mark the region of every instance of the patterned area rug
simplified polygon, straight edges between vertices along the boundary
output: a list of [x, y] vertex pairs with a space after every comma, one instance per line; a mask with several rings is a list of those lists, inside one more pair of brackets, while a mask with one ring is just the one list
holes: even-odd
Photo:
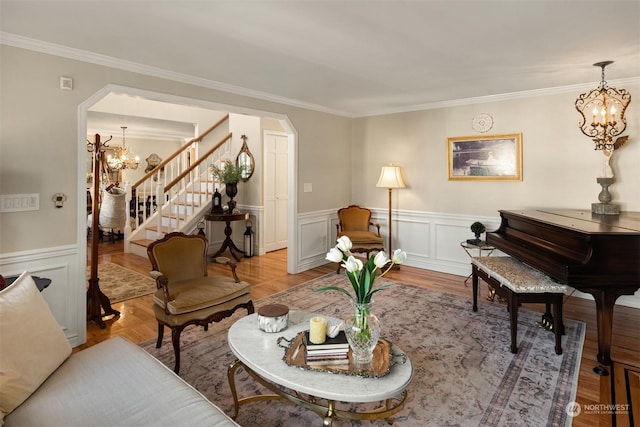
[[[400, 346], [409, 356], [414, 368], [414, 376], [405, 407], [395, 417], [395, 426], [560, 426], [572, 424], [565, 411], [566, 404], [575, 399], [581, 354], [584, 341], [585, 325], [581, 322], [565, 319], [566, 334], [562, 341], [563, 355], [555, 355], [553, 333], [535, 326], [541, 315], [524, 309], [519, 309], [518, 340], [518, 354], [510, 354], [510, 335], [508, 315], [504, 305], [480, 300], [478, 313], [472, 312], [472, 299], [433, 291], [397, 282], [392, 288], [377, 294], [373, 311], [380, 319], [383, 327], [382, 336]], [[210, 327], [208, 333], [197, 327], [188, 328], [182, 335], [181, 376], [228, 414], [233, 414], [233, 403], [227, 378], [227, 366], [235, 359], [227, 346], [226, 333], [232, 323], [247, 314], [243, 309], [232, 317]], [[313, 289], [328, 285], [349, 286], [345, 275], [330, 274], [256, 302], [256, 308], [275, 302], [286, 304], [290, 309], [310, 311], [345, 319], [351, 310], [346, 297], [336, 292], [314, 294]], [[285, 426], [322, 425], [319, 417], [288, 402], [255, 402], [241, 406], [237, 422], [243, 426]], [[166, 336], [161, 349], [155, 349], [155, 339], [142, 343], [141, 347], [173, 369], [174, 360], [171, 342]], [[236, 376], [236, 383], [240, 397], [266, 392], [241, 370]], [[366, 421], [337, 420], [333, 426], [387, 426], [386, 420]], [[363, 387], [375, 387], [375, 380], [363, 379]]]
[[[150, 276], [146, 276], [118, 265], [110, 262], [98, 264], [98, 269], [99, 285], [102, 292], [109, 297], [111, 304], [135, 298], [153, 293], [156, 289], [156, 282]], [[90, 279], [90, 266], [87, 266], [87, 279]]]

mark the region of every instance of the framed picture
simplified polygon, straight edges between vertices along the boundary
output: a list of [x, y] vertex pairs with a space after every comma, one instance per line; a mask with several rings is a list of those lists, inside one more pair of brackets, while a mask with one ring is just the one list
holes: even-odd
[[455, 137], [448, 138], [448, 172], [449, 180], [489, 180], [522, 181], [522, 133], [516, 134], [487, 135], [477, 136]]

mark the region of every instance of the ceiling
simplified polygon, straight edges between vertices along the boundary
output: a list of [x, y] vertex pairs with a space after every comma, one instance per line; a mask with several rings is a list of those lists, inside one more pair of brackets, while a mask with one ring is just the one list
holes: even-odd
[[125, 115], [114, 113], [89, 111], [87, 117], [87, 135], [93, 135], [97, 133], [103, 136], [110, 135], [119, 141], [123, 135], [122, 126], [126, 126], [125, 133], [127, 138], [137, 137], [140, 138], [159, 138], [184, 141], [196, 137], [193, 123], [184, 122], [151, 118], [140, 116]]
[[270, 1], [199, 1], [45, 0], [0, 0], [0, 27], [4, 44], [25, 46], [113, 66], [166, 77], [251, 96], [353, 117], [420, 109], [450, 103], [588, 84], [595, 87], [600, 80], [600, 71], [591, 64], [608, 59], [616, 62], [607, 68], [607, 80], [640, 79], [640, 1], [607, 0], [596, 1], [558, 0], [463, 1], [453, 0], [409, 1]]

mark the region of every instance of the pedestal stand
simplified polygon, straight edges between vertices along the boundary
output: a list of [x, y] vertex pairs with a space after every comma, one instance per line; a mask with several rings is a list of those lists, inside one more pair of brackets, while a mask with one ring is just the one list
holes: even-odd
[[606, 177], [602, 177], [597, 179], [597, 183], [601, 185], [602, 189], [599, 194], [598, 199], [601, 203], [592, 203], [592, 213], [599, 214], [612, 215], [616, 215], [620, 213], [620, 209], [619, 205], [610, 203], [612, 199], [612, 197], [607, 188], [615, 182], [613, 177], [604, 178]]
[[212, 257], [214, 260], [228, 249], [231, 254], [236, 261], [240, 262], [240, 255], [244, 255], [244, 252], [236, 246], [232, 239], [232, 232], [231, 221], [247, 220], [247, 213], [241, 213], [235, 214], [229, 213], [224, 214], [208, 214], [203, 217], [207, 221], [222, 221], [226, 223], [224, 230], [225, 238], [221, 247]]

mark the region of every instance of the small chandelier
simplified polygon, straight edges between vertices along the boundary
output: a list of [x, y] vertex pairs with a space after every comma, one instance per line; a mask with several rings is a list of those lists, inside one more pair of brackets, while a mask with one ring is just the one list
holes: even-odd
[[614, 138], [621, 134], [626, 128], [626, 120], [624, 113], [631, 99], [629, 92], [624, 89], [618, 89], [608, 86], [605, 80], [605, 67], [614, 61], [602, 61], [592, 65], [602, 68], [602, 79], [598, 87], [586, 93], [580, 94], [575, 103], [575, 107], [582, 117], [579, 127], [584, 134], [593, 140], [596, 150], [613, 151], [616, 147]]
[[116, 154], [115, 156], [110, 155], [107, 157], [107, 161], [108, 167], [112, 170], [137, 169], [139, 164], [139, 156], [134, 156], [126, 146], [125, 135], [125, 131], [127, 128], [127, 126], [121, 126], [123, 134], [122, 139], [122, 147], [114, 147]]

